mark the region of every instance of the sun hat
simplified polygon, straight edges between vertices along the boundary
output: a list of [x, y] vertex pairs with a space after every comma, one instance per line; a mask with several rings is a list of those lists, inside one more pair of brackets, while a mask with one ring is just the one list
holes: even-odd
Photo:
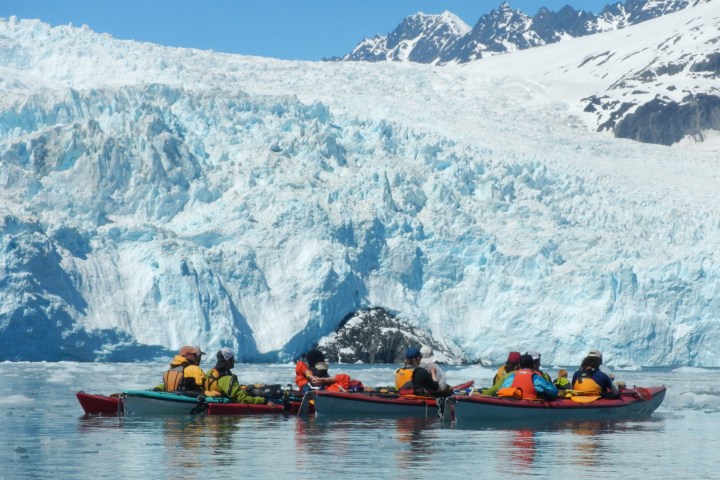
[[420, 358], [421, 354], [419, 349], [415, 347], [409, 347], [406, 351], [406, 359], [411, 359]]
[[188, 355], [192, 354], [196, 355], [200, 355], [203, 353], [200, 349], [200, 348], [193, 346], [183, 346], [179, 351], [179, 355], [187, 358]]
[[508, 354], [507, 363], [519, 363], [521, 355], [520, 352], [514, 351], [513, 351]]
[[422, 358], [429, 358], [433, 357], [434, 353], [432, 347], [431, 347], [427, 345], [423, 345], [420, 350], [420, 355], [421, 353]]

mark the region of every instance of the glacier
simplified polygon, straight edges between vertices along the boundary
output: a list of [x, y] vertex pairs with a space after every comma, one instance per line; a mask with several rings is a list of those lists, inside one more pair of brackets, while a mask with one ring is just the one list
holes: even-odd
[[[719, 15], [716, 3], [709, 2], [635, 26], [459, 65], [434, 66], [399, 63], [292, 62], [120, 41], [82, 27], [53, 27], [36, 20], [0, 19], [0, 360], [143, 360], [165, 355], [184, 344], [197, 344], [207, 351], [230, 345], [241, 361], [287, 361], [334, 331], [352, 311], [380, 307], [431, 333], [439, 342], [460, 350], [468, 360], [503, 361], [509, 350], [540, 350], [544, 364], [576, 364], [591, 347], [603, 350], [606, 363], [617, 366], [718, 366], [720, 202], [716, 193], [720, 139], [710, 130], [701, 144], [690, 138], [671, 146], [645, 144], [593, 131], [583, 99], [601, 94], [630, 71], [640, 69], [665, 38], [690, 21], [713, 32]], [[624, 53], [601, 65], [582, 62], [612, 48]], [[708, 41], [692, 47], [713, 49]]]

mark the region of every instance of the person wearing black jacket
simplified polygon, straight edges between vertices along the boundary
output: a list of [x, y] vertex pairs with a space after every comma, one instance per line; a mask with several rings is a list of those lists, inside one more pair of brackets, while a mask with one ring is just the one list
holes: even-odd
[[420, 363], [420, 358], [416, 359], [417, 364], [412, 374], [412, 382], [415, 395], [429, 395], [435, 397], [444, 397], [451, 396], [453, 393], [452, 389], [448, 387], [441, 389], [435, 367], [431, 366], [429, 370], [419, 367]]

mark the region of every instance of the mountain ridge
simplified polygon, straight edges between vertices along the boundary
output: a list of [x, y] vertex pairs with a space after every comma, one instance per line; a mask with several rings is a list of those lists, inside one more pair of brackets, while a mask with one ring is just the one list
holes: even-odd
[[[409, 61], [432, 64], [465, 63], [498, 54], [545, 45], [563, 40], [627, 27], [710, 0], [629, 0], [609, 4], [598, 14], [575, 9], [568, 5], [555, 12], [543, 7], [532, 17], [517, 9], [513, 9], [508, 2], [501, 3], [499, 7], [482, 16], [471, 29], [460, 31], [450, 28], [437, 28], [437, 24], [445, 22], [452, 26], [452, 21], [447, 19], [447, 12], [433, 17], [423, 14], [412, 15], [406, 18], [387, 36], [378, 35], [360, 42], [349, 54], [327, 60], [352, 61]], [[444, 48], [438, 49], [426, 46], [442, 44]], [[422, 24], [434, 26], [430, 28], [417, 28]], [[398, 47], [402, 43], [403, 55], [399, 54]]]

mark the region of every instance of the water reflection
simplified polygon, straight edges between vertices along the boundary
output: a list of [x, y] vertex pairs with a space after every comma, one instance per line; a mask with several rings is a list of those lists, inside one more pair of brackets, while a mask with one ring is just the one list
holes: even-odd
[[407, 448], [402, 448], [396, 455], [397, 467], [401, 470], [417, 467], [430, 462], [434, 453], [434, 445], [429, 436], [423, 434], [424, 431], [439, 424], [439, 421], [434, 419], [416, 418], [395, 419], [395, 435], [401, 446], [403, 445]]
[[549, 462], [558, 466], [566, 466], [588, 468], [600, 467], [617, 456], [625, 453], [619, 445], [626, 443], [617, 441], [622, 437], [636, 438], [645, 437], [649, 433], [656, 434], [665, 427], [662, 421], [648, 418], [641, 420], [620, 420], [572, 421], [533, 426], [508, 423], [479, 426], [454, 426], [455, 430], [491, 433], [498, 443], [495, 448], [500, 464], [511, 464], [519, 470], [535, 471], [539, 468], [546, 468]]
[[525, 470], [533, 466], [535, 460], [536, 446], [535, 431], [528, 429], [520, 429], [522, 430], [511, 431], [509, 436], [508, 447], [500, 450], [500, 456], [509, 464], [514, 465], [521, 470]]
[[[322, 458], [326, 458], [328, 445], [332, 449], [333, 455], [339, 458], [353, 459], [353, 471], [360, 474], [395, 471], [404, 471], [408, 468], [416, 468], [438, 460], [433, 458], [441, 444], [426, 432], [430, 430], [441, 428], [442, 424], [436, 419], [414, 418], [390, 419], [335, 419], [320, 416], [320, 418], [298, 419], [295, 428], [295, 449], [302, 454], [296, 456], [297, 462], [296, 468], [301, 471], [306, 471]], [[345, 474], [351, 473], [346, 470]]]

